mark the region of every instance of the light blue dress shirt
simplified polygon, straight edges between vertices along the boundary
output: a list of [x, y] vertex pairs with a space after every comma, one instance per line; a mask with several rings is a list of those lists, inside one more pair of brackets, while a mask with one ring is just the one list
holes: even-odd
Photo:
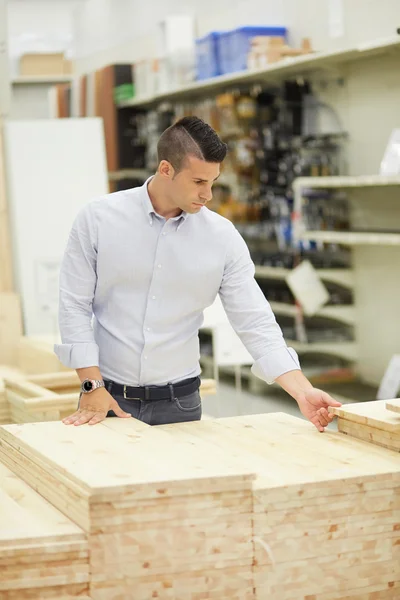
[[155, 213], [147, 188], [148, 180], [143, 186], [103, 196], [88, 203], [78, 214], [71, 231], [61, 266], [60, 285], [59, 325], [62, 343], [55, 345], [55, 352], [64, 365], [73, 369], [98, 366], [104, 378], [131, 386], [164, 385], [200, 375], [198, 330], [202, 326], [204, 309], [212, 304], [219, 293], [229, 320], [254, 360], [253, 373], [270, 383], [286, 372], [300, 368], [296, 352], [287, 346], [269, 304], [254, 278], [255, 269], [245, 242], [230, 221], [205, 207], [196, 214], [183, 213], [178, 217], [166, 220]]

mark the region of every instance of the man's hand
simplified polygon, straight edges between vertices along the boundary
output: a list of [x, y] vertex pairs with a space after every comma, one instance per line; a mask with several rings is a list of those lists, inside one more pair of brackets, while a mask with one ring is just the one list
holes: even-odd
[[62, 420], [63, 423], [68, 425], [73, 424], [76, 426], [88, 423], [90, 426], [96, 424], [102, 421], [106, 418], [108, 411], [113, 410], [117, 417], [126, 418], [131, 417], [131, 414], [125, 412], [121, 409], [116, 401], [105, 388], [99, 388], [89, 394], [82, 394], [80, 400], [79, 408], [76, 412]]
[[329, 406], [340, 407], [341, 403], [335, 400], [328, 393], [316, 388], [312, 388], [305, 391], [297, 398], [298, 404], [302, 414], [313, 423], [320, 432], [323, 432], [325, 427], [335, 418], [335, 414], [330, 414], [327, 410]]

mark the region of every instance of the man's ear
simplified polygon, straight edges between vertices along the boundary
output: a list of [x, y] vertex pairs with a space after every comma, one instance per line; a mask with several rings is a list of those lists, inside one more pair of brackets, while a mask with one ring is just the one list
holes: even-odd
[[169, 161], [165, 160], [162, 160], [159, 165], [158, 171], [160, 174], [162, 176], [172, 180], [175, 175], [175, 171], [172, 165]]

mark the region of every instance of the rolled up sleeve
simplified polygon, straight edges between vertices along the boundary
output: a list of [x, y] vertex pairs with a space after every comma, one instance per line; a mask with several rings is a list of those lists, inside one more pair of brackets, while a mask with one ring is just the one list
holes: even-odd
[[93, 366], [99, 366], [99, 349], [94, 337], [92, 325], [92, 309], [97, 279], [97, 234], [94, 210], [91, 202], [82, 209], [75, 220], [71, 230], [62, 262], [60, 272], [59, 307], [59, 326], [62, 344], [55, 344], [54, 350], [59, 359], [65, 366], [75, 369]]
[[270, 305], [254, 278], [255, 269], [246, 244], [237, 230], [233, 227], [228, 249], [223, 278], [219, 292], [224, 307], [231, 324], [255, 362], [252, 367], [253, 374], [271, 384], [280, 376], [287, 372], [300, 369], [299, 359], [294, 349], [288, 347], [283, 337], [282, 331], [277, 323]]

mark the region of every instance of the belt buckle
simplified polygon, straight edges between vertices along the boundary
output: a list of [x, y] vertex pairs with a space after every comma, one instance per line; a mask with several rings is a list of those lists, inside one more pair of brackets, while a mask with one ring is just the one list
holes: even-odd
[[141, 398], [135, 397], [127, 397], [126, 393], [126, 389], [127, 387], [125, 384], [123, 387], [123, 396], [125, 400], [141, 400]]

